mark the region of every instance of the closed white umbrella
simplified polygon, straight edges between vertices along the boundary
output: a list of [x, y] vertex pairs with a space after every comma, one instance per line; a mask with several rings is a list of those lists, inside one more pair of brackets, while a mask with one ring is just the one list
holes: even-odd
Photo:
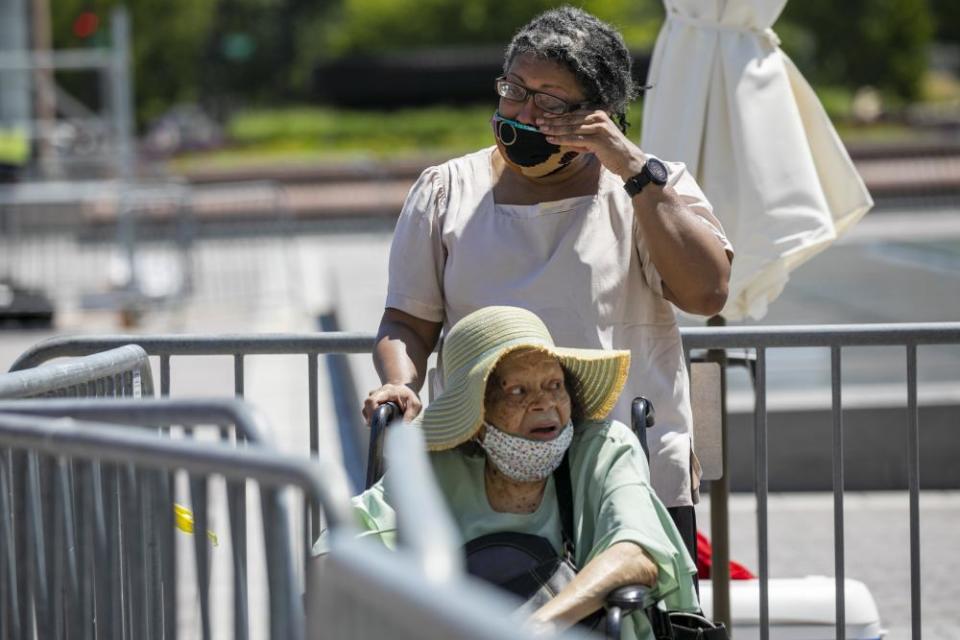
[[641, 146], [645, 151], [666, 159], [684, 161], [705, 192], [735, 249], [728, 302], [721, 315], [728, 319], [761, 318], [787, 283], [790, 271], [826, 247], [864, 215], [874, 203], [812, 89], [779, 46], [779, 40], [771, 28], [787, 0], [664, 0], [667, 16], [654, 49], [645, 99]]

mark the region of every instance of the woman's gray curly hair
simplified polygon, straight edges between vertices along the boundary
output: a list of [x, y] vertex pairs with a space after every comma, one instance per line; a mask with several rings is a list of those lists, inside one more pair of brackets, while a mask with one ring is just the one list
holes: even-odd
[[505, 74], [515, 58], [528, 53], [542, 59], [554, 61], [568, 68], [575, 76], [588, 101], [609, 110], [622, 130], [627, 130], [626, 111], [636, 92], [631, 73], [632, 59], [620, 33], [610, 25], [581, 9], [567, 6], [545, 12], [534, 18], [516, 33], [505, 52], [504, 70]]

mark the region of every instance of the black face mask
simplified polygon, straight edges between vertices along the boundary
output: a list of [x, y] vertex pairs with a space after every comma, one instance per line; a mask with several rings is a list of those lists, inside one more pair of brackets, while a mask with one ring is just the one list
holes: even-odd
[[525, 175], [532, 177], [541, 177], [551, 174], [569, 164], [579, 153], [573, 151], [564, 152], [560, 146], [547, 142], [546, 136], [535, 127], [512, 120], [495, 113], [492, 120], [495, 135], [499, 149], [506, 159]]

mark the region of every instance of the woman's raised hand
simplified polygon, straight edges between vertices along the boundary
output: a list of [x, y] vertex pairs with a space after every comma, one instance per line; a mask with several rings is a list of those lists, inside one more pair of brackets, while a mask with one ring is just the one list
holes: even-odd
[[590, 110], [583, 109], [560, 115], [545, 114], [537, 119], [536, 123], [548, 142], [582, 152], [593, 153], [605, 167], [625, 180], [637, 174], [642, 170], [646, 157], [642, 150], [625, 135], [613, 121], [608, 113], [602, 110]]
[[403, 413], [403, 420], [409, 422], [421, 412], [422, 404], [417, 393], [405, 385], [386, 384], [371, 391], [365, 400], [362, 412], [365, 421], [369, 424], [374, 411], [381, 405], [387, 402], [392, 402], [398, 405]]

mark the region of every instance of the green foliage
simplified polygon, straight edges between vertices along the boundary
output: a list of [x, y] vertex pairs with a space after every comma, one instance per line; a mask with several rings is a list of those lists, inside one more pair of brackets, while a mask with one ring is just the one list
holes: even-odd
[[784, 41], [784, 47], [804, 73], [814, 82], [843, 85], [850, 87], [870, 85], [905, 99], [915, 98], [919, 94], [920, 82], [927, 65], [927, 49], [932, 36], [932, 22], [930, 10], [926, 0], [798, 0], [787, 4], [780, 23], [776, 26]]
[[[419, 155], [439, 158], [452, 157], [495, 144], [490, 122], [495, 106], [493, 99], [489, 106], [465, 107], [441, 107], [387, 111], [358, 111], [308, 107], [248, 110], [237, 113], [231, 118], [227, 128], [231, 144], [224, 150], [212, 153], [199, 153], [182, 156], [175, 162], [179, 169], [198, 166], [219, 167], [249, 163], [287, 162], [293, 160], [325, 160], [340, 161], [353, 157], [385, 157]], [[627, 114], [631, 123], [630, 136], [638, 137], [642, 105], [638, 100]]]
[[[127, 6], [132, 16], [135, 93], [138, 119], [142, 124], [180, 101], [200, 101], [224, 115], [242, 105], [300, 102], [306, 97], [312, 67], [323, 58], [382, 53], [429, 47], [487, 45], [503, 47], [519, 27], [537, 13], [560, 4], [562, 0], [246, 0], [53, 0], [54, 46], [61, 48], [108, 46], [110, 8], [121, 3]], [[791, 0], [776, 28], [783, 39], [785, 49], [814, 83], [853, 88], [869, 83], [904, 100], [917, 97], [926, 64], [926, 48], [935, 30], [938, 39], [960, 41], [960, 1], [944, 0]], [[663, 19], [662, 0], [579, 0], [574, 2], [619, 27], [632, 49], [651, 49]], [[91, 105], [101, 100], [101, 89], [90, 74], [59, 73], [58, 81]], [[89, 41], [79, 41], [72, 33], [72, 22], [81, 11], [93, 9], [101, 16], [100, 33]]]
[[325, 108], [300, 108], [245, 111], [234, 116], [227, 127], [232, 144], [240, 148], [262, 152], [279, 151], [302, 151], [324, 152], [363, 151], [378, 155], [424, 151], [461, 151], [488, 145], [493, 141], [489, 121], [493, 112], [493, 107], [449, 108], [441, 107], [391, 111], [341, 111]]
[[[342, 0], [339, 10], [332, 16], [320, 38], [326, 43], [327, 54], [334, 57], [348, 54], [367, 53], [382, 53], [412, 48], [482, 44], [506, 45], [517, 29], [536, 15], [548, 9], [566, 3], [555, 0], [408, 0]], [[576, 4], [619, 27], [630, 45], [641, 48], [652, 46], [663, 14], [659, 0], [585, 0]]]
[[[133, 71], [137, 112], [141, 122], [157, 115], [176, 102], [196, 99], [199, 92], [199, 59], [206, 40], [216, 4], [215, 0], [99, 0], [93, 4], [88, 0], [55, 0], [52, 21], [55, 48], [71, 48], [93, 46], [109, 46], [109, 12], [115, 5], [125, 5], [130, 12], [132, 31]], [[72, 34], [72, 23], [80, 11], [94, 9], [100, 18], [100, 28], [92, 41], [80, 41]], [[91, 79], [89, 74], [63, 73], [59, 80], [89, 102], [96, 102], [99, 96], [99, 88]]]
[[303, 98], [307, 92], [310, 70], [322, 51], [320, 35], [332, 2], [312, 0], [217, 0], [217, 12], [209, 34], [202, 79], [204, 92], [209, 102], [224, 103], [226, 110], [250, 102], [286, 101]]

